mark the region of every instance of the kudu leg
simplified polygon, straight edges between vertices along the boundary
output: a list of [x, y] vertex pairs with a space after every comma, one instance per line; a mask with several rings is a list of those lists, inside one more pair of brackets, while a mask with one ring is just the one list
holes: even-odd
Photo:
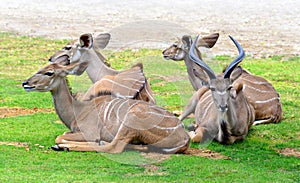
[[[119, 138], [119, 140], [117, 140], [117, 135], [116, 137], [111, 143], [103, 141], [100, 141], [100, 145], [98, 142], [92, 141], [87, 141], [87, 140], [82, 133], [77, 133], [65, 132], [64, 134], [57, 137], [56, 139], [56, 143], [57, 145], [52, 147], [53, 150], [59, 150], [57, 151], [64, 150], [73, 151], [94, 152], [100, 152], [117, 153], [121, 153], [124, 149], [125, 147], [129, 149], [147, 152], [148, 151], [148, 147], [144, 147], [139, 145], [135, 145], [127, 144], [131, 141], [131, 137], [127, 140], [123, 138]], [[125, 140], [126, 142], [123, 141]]]
[[258, 120], [254, 121], [253, 126], [256, 125], [264, 124], [268, 124], [273, 122], [272, 118], [268, 118], [270, 119], [260, 120]]
[[117, 153], [121, 153], [129, 143], [133, 140], [136, 135], [136, 130], [127, 128], [127, 127], [122, 125], [119, 130], [112, 142], [101, 146], [98, 146], [96, 150], [98, 152]]
[[186, 117], [192, 113], [194, 113], [197, 105], [201, 96], [209, 89], [207, 87], [204, 87], [200, 88], [197, 92], [196, 91], [190, 99], [187, 105], [184, 109], [184, 110], [180, 116], [178, 117], [181, 121], [185, 119]]
[[55, 139], [56, 144], [62, 144], [70, 142], [95, 142], [96, 139], [87, 139], [83, 134], [78, 132], [78, 133], [65, 132], [63, 135], [59, 135], [56, 139], [56, 141]]
[[88, 141], [88, 144], [81, 143], [81, 144], [77, 142], [76, 143], [60, 144], [59, 145], [60, 148], [68, 149], [70, 151], [94, 151], [98, 152], [115, 153], [121, 153], [129, 142], [133, 139], [135, 131], [136, 130], [125, 128], [127, 127], [121, 127], [121, 128], [115, 137], [112, 142], [108, 143], [104, 143], [104, 145], [99, 145], [99, 143], [89, 143]]
[[243, 135], [239, 136], [230, 136], [229, 141], [227, 144], [233, 144], [235, 141], [240, 140], [244, 140], [246, 136], [247, 135]]
[[75, 146], [77, 150], [78, 151], [96, 151], [89, 148], [88, 147], [98, 146], [98, 143], [93, 140], [88, 141], [84, 136], [82, 133], [77, 133], [65, 132], [64, 134], [57, 137], [55, 141], [57, 145], [50, 147], [54, 150], [58, 151], [65, 150], [65, 149], [68, 150], [73, 149]]
[[193, 141], [191, 142], [197, 143], [201, 142], [203, 138], [204, 133], [206, 129], [203, 127], [199, 127], [195, 130], [197, 131], [192, 131], [188, 132], [189, 135], [191, 140]]
[[184, 109], [184, 110], [180, 116], [178, 117], [180, 121], [181, 120], [182, 121], [183, 120], [192, 113], [194, 113], [198, 102], [199, 101], [198, 92], [196, 92], [190, 99], [187, 105]]
[[[126, 149], [136, 150], [137, 151], [148, 152], [149, 150], [150, 149], [146, 146], [141, 145], [127, 144]], [[102, 146], [104, 145], [108, 145], [109, 143], [110, 142], [100, 141], [100, 145]]]
[[[81, 142], [75, 142], [69, 141], [69, 143], [63, 144], [59, 144], [57, 148], [59, 148], [56, 150], [64, 150], [73, 151], [92, 152], [100, 152], [117, 153], [121, 153], [124, 149], [124, 143], [120, 143], [120, 141], [114, 144], [106, 142], [105, 145], [101, 146], [100, 147], [98, 143], [85, 142], [87, 143]], [[148, 147], [144, 147], [139, 145], [135, 145], [127, 144], [127, 147], [125, 143], [126, 149], [130, 149], [144, 152], [148, 152], [149, 151]], [[115, 148], [118, 147], [117, 149]]]

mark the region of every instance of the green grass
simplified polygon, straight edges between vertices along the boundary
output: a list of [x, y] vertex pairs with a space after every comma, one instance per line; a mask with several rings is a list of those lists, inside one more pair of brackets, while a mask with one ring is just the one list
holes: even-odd
[[[27, 142], [29, 148], [4, 145], [0, 145], [0, 182], [7, 182], [300, 182], [300, 159], [281, 155], [277, 151], [284, 148], [293, 148], [300, 151], [300, 72], [300, 57], [294, 57], [284, 61], [282, 55], [263, 59], [255, 59], [247, 57], [241, 65], [251, 72], [264, 77], [271, 82], [280, 94], [283, 107], [283, 118], [282, 123], [256, 126], [252, 127], [245, 141], [226, 146], [213, 142], [205, 145], [191, 144], [194, 148], [203, 147], [230, 157], [232, 160], [214, 159], [194, 156], [180, 155], [174, 155], [163, 161], [158, 161], [144, 157], [138, 152], [125, 152], [121, 154], [114, 155], [85, 152], [55, 152], [50, 149], [56, 137], [68, 129], [59, 122], [58, 116], [54, 112], [46, 113], [41, 112], [20, 116], [0, 118], [0, 142]], [[25, 37], [1, 32], [0, 53], [0, 107], [19, 107], [23, 109], [37, 108], [42, 109], [53, 109], [52, 99], [50, 93], [26, 92], [21, 88], [21, 82], [28, 78], [47, 63], [48, 58], [58, 49], [66, 44], [68, 40], [48, 40], [43, 38]], [[138, 51], [126, 50], [118, 52], [104, 51], [113, 68], [123, 69], [128, 68], [138, 62], [143, 62], [145, 72], [155, 93], [159, 105], [165, 107], [170, 111], [182, 109], [192, 94], [193, 90], [187, 78], [184, 62], [174, 62], [162, 60], [161, 50], [152, 50], [142, 49]], [[86, 76], [69, 78], [74, 91], [84, 91], [90, 84]], [[227, 56], [218, 56], [210, 62], [216, 62], [221, 65], [228, 63], [231, 58]], [[184, 121], [185, 125], [192, 122], [192, 118]]]

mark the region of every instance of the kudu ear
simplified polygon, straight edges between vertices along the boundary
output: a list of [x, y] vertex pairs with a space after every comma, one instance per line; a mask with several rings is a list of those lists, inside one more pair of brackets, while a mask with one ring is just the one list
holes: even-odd
[[80, 45], [83, 49], [84, 48], [88, 49], [92, 48], [93, 44], [93, 39], [92, 34], [86, 33], [87, 34], [82, 34], [79, 39]]
[[83, 62], [81, 63], [76, 63], [65, 66], [64, 65], [64, 70], [66, 74], [76, 75], [80, 75], [85, 71], [88, 66], [88, 62]]
[[241, 67], [239, 66], [235, 68], [230, 75], [230, 82], [232, 83], [241, 76], [241, 75], [243, 71]]
[[192, 43], [192, 39], [191, 36], [185, 35], [181, 38], [183, 39], [181, 40], [183, 45], [182, 46], [183, 49], [189, 50], [189, 48], [190, 48]]
[[207, 74], [200, 68], [194, 69], [196, 68], [193, 68], [193, 72], [195, 76], [201, 80], [203, 86], [208, 86], [209, 84], [209, 78]]
[[196, 44], [196, 47], [200, 47], [211, 48], [214, 46], [217, 41], [219, 37], [219, 33], [216, 33], [209, 35], [201, 38], [200, 40], [199, 38]]
[[98, 35], [97, 35], [95, 39], [94, 40], [94, 46], [96, 46], [96, 48], [100, 49], [104, 49], [106, 47], [110, 40], [111, 36], [109, 33], [103, 33]]

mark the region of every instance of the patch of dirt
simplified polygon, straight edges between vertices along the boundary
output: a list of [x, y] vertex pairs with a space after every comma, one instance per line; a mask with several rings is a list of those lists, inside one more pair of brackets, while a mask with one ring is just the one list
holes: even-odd
[[[231, 160], [231, 158], [223, 155], [219, 153], [211, 151], [212, 150], [201, 148], [188, 148], [184, 153], [184, 155], [194, 156], [207, 157], [205, 158], [220, 159]], [[170, 158], [170, 156], [169, 154], [151, 153], [142, 153], [142, 157], [143, 155], [145, 158], [153, 160], [153, 162], [161, 162]]]
[[159, 176], [164, 175], [168, 174], [166, 172], [162, 172], [160, 171], [161, 167], [159, 166], [158, 166], [151, 164], [146, 164], [148, 165], [143, 165], [141, 166], [145, 168], [144, 173], [145, 174], [149, 176], [154, 175], [161, 175]]
[[151, 153], [141, 153], [142, 156], [148, 159], [150, 159], [154, 162], [161, 162], [170, 158], [170, 155], [168, 154], [164, 154], [149, 152]]
[[1, 142], [0, 140], [0, 145], [6, 145], [18, 147], [25, 147], [26, 151], [29, 151], [29, 147], [28, 143], [24, 142]]
[[220, 159], [231, 160], [231, 158], [227, 156], [225, 156], [219, 153], [211, 151], [212, 150], [204, 149], [190, 148], [184, 153], [187, 155], [197, 156], [209, 158], [216, 159]]
[[300, 158], [300, 151], [296, 149], [292, 148], [286, 148], [284, 149], [278, 150], [278, 154], [279, 153], [286, 156], [293, 156], [299, 158]]
[[42, 109], [38, 108], [28, 109], [16, 107], [0, 107], [0, 118], [10, 117], [17, 116], [27, 115], [35, 113], [47, 113], [54, 112], [54, 110], [52, 109]]

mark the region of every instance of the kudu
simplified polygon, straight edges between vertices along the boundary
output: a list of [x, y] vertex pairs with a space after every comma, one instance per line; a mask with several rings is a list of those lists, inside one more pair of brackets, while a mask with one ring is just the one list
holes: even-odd
[[[184, 60], [187, 70], [189, 80], [196, 91], [202, 87], [202, 82], [199, 78], [194, 75], [193, 69], [197, 69], [197, 68], [196, 64], [190, 61], [189, 55], [188, 53], [191, 47], [192, 42], [192, 38], [188, 35], [184, 35], [180, 40], [180, 38], [168, 48], [166, 49], [162, 52], [163, 56], [166, 60], [180, 61]], [[201, 53], [198, 48], [199, 47], [212, 48], [215, 44], [218, 39], [219, 35], [218, 33], [215, 33], [201, 38], [197, 41], [195, 49], [197, 56], [202, 59], [201, 54]]]
[[[95, 84], [82, 99], [83, 100], [89, 99], [90, 95], [96, 95], [99, 91], [99, 90], [104, 88], [103, 86], [104, 84], [109, 91], [114, 91], [114, 93], [118, 93], [120, 97], [123, 96], [123, 97], [134, 98], [142, 100], [155, 104], [155, 99], [153, 93], [147, 80], [144, 75], [142, 68], [138, 71], [136, 68], [132, 69], [122, 70], [115, 70], [106, 65], [105, 61], [105, 57], [99, 52], [99, 49], [104, 49], [108, 43], [110, 39], [110, 34], [106, 33], [97, 35], [94, 39], [91, 34], [82, 34], [78, 40], [68, 43], [65, 47], [58, 51], [52, 56], [50, 57], [49, 61], [53, 63], [58, 63], [62, 65], [66, 65], [70, 63], [74, 63], [79, 62], [79, 63], [88, 62], [87, 68], [83, 68], [87, 73], [92, 82]], [[140, 87], [136, 88], [138, 83], [140, 83]], [[78, 73], [74, 73], [72, 74], [79, 75]], [[110, 90], [107, 86], [111, 86]], [[101, 83], [97, 82], [101, 80]]]
[[64, 66], [54, 63], [43, 68], [27, 80], [21, 84], [26, 91], [51, 92], [56, 112], [62, 121], [71, 131], [56, 138], [56, 145], [51, 148], [58, 150], [66, 149], [72, 151], [92, 151], [114, 153], [120, 153], [129, 146], [135, 149], [139, 149], [137, 145], [130, 145], [131, 143], [148, 145], [140, 150], [151, 151], [156, 151], [164, 153], [180, 153], [184, 151], [188, 148], [190, 139], [181, 121], [164, 109], [157, 106], [141, 100], [123, 99], [115, 96], [113, 92], [104, 92], [100, 93], [89, 101], [79, 101], [74, 99], [70, 93], [66, 80], [66, 76], [70, 73], [83, 72], [80, 68], [86, 63], [77, 63]]
[[200, 74], [194, 71], [197, 77], [201, 77], [201, 81], [205, 81], [208, 85], [202, 87], [198, 90], [199, 100], [196, 107], [195, 113], [196, 127], [195, 131], [190, 131], [189, 134], [193, 142], [201, 142], [207, 140], [207, 138], [211, 138], [223, 144], [231, 144], [238, 140], [243, 140], [246, 136], [250, 127], [253, 123], [255, 118], [254, 109], [247, 101], [243, 91], [243, 84], [238, 84], [235, 89], [232, 84], [242, 73], [241, 67], [236, 67], [243, 59], [245, 54], [241, 46], [234, 38], [230, 37], [238, 49], [239, 55], [231, 62], [222, 75], [217, 76], [207, 64], [202, 61], [199, 57], [195, 55], [194, 50], [198, 37], [193, 43], [189, 53], [191, 60], [204, 70], [207, 75]]
[[[280, 100], [280, 96], [270, 82], [263, 78], [249, 73], [249, 72], [243, 69], [242, 75], [235, 81], [234, 80], [233, 86], [243, 84], [243, 91], [248, 101], [253, 107], [255, 111], [255, 121], [253, 125], [261, 124], [274, 123], [279, 122], [282, 118], [282, 106]], [[168, 48], [163, 51], [163, 55], [165, 59], [170, 59], [175, 61], [179, 61], [184, 60], [186, 65], [189, 79], [193, 87], [196, 91], [206, 84], [206, 83], [197, 77], [195, 75], [193, 70], [198, 68], [195, 63], [191, 62], [188, 53], [191, 47], [192, 41], [191, 42], [191, 36], [184, 36]], [[196, 53], [200, 59], [202, 59], [201, 54], [197, 47], [201, 47], [212, 48], [215, 44], [219, 36], [218, 32], [210, 35], [198, 39], [195, 49]], [[196, 92], [182, 113], [179, 117], [180, 120], [184, 120], [188, 115], [195, 112], [196, 104], [198, 103], [199, 97], [198, 92]], [[198, 69], [198, 74], [206, 75], [205, 74], [204, 70]]]

